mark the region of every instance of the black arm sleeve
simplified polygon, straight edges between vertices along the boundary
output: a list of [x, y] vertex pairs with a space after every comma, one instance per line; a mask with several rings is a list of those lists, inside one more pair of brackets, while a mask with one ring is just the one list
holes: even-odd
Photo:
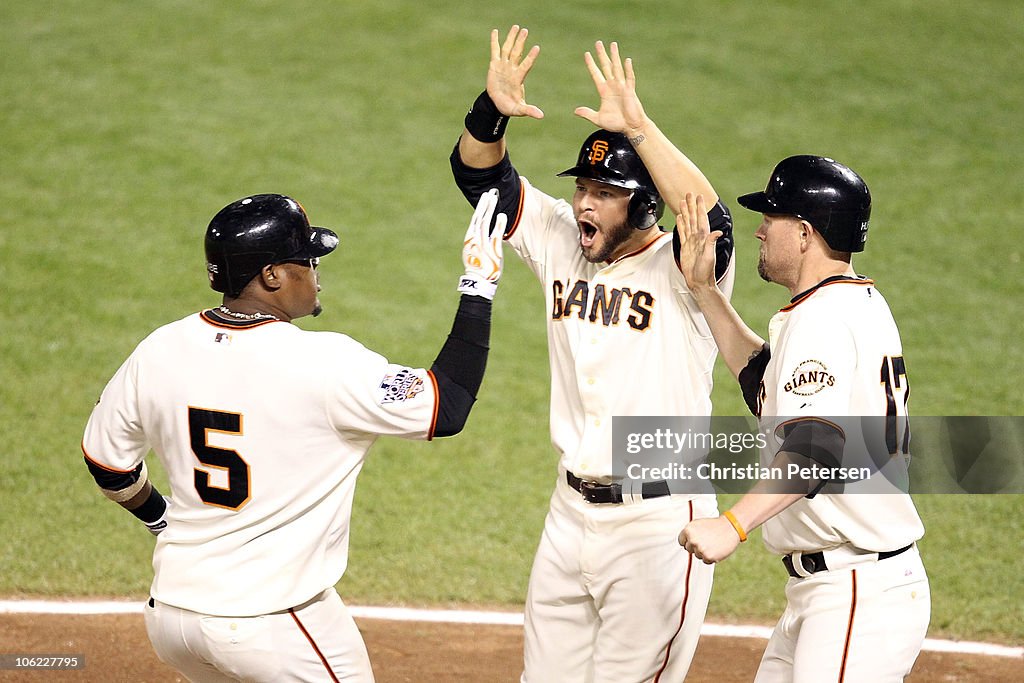
[[434, 436], [444, 437], [459, 433], [465, 424], [483, 379], [489, 348], [492, 303], [489, 299], [463, 294], [450, 334], [431, 368], [437, 382], [438, 400], [438, 410]]
[[[809, 462], [813, 461], [826, 468], [836, 468], [840, 465], [845, 444], [845, 434], [836, 426], [823, 420], [810, 418], [788, 423], [782, 426], [784, 441], [780, 450], [803, 457]], [[831, 480], [826, 479], [816, 482], [808, 482], [808, 492], [806, 497], [812, 498]]]
[[[720, 280], [724, 275], [734, 252], [734, 245], [733, 228], [731, 214], [725, 205], [720, 201], [707, 212], [711, 231], [721, 230], [723, 234], [716, 243], [716, 265], [715, 272], [716, 280]], [[677, 264], [679, 259], [680, 241], [678, 231], [673, 230], [673, 251]]]
[[[140, 478], [143, 466], [141, 463], [133, 470], [129, 472], [118, 472], [105, 469], [85, 458], [86, 464], [91, 474], [99, 487], [108, 491], [121, 491], [136, 483]], [[138, 506], [129, 510], [134, 515], [145, 523], [152, 523], [159, 519], [163, 514], [166, 508], [166, 502], [156, 487], [150, 484], [150, 495]]]
[[762, 381], [766, 366], [771, 357], [769, 345], [765, 343], [760, 350], [749, 359], [747, 365], [738, 373], [738, 379], [745, 402], [748, 408], [755, 417], [760, 417], [759, 395]]
[[483, 193], [493, 188], [497, 188], [499, 192], [498, 204], [494, 214], [503, 213], [507, 216], [506, 234], [510, 234], [518, 223], [522, 202], [522, 185], [519, 175], [511, 163], [508, 152], [498, 164], [490, 168], [480, 169], [470, 167], [463, 164], [457, 143], [449, 159], [453, 173], [457, 185], [471, 205], [475, 206]]
[[143, 465], [141, 463], [133, 470], [129, 472], [118, 472], [102, 468], [91, 461], [87, 458], [83, 458], [91, 474], [99, 487], [109, 491], [120, 491], [134, 484], [139, 480], [142, 470]]

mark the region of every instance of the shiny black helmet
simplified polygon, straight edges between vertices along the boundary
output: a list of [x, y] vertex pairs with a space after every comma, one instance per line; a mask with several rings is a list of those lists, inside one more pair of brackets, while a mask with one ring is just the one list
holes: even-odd
[[792, 215], [807, 221], [818, 231], [832, 250], [843, 252], [859, 252], [864, 250], [871, 209], [870, 193], [864, 180], [850, 168], [829, 158], [818, 156], [800, 155], [786, 158], [776, 166], [764, 191], [739, 196], [738, 201], [744, 207], [757, 212], [768, 214]]
[[325, 228], [311, 227], [302, 206], [292, 198], [276, 194], [261, 194], [243, 198], [221, 209], [210, 222], [205, 235], [205, 249], [208, 272], [211, 288], [236, 297], [264, 266], [285, 261], [311, 259], [326, 255], [335, 249], [339, 240], [334, 232]]
[[646, 229], [654, 225], [663, 213], [664, 205], [653, 180], [640, 158], [624, 134], [601, 129], [595, 132], [588, 137], [581, 148], [576, 165], [558, 174], [559, 178], [565, 176], [588, 178], [607, 184], [629, 189], [633, 192], [627, 211], [627, 221], [633, 228]]

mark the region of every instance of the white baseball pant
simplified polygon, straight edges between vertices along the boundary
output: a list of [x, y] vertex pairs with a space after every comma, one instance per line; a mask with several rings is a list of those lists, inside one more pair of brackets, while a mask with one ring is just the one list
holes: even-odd
[[154, 601], [147, 603], [144, 612], [148, 635], [159, 658], [194, 682], [224, 683], [238, 681], [268, 682], [315, 681], [341, 681], [353, 683], [372, 683], [374, 679], [363, 640], [349, 612], [333, 587], [308, 602], [289, 610], [253, 617], [226, 617], [205, 615]]
[[678, 683], [685, 677], [694, 653], [710, 595], [714, 568], [690, 556], [676, 541], [680, 530], [693, 518], [718, 516], [715, 496], [667, 496], [626, 504], [589, 504], [566, 483], [564, 472], [560, 473], [530, 577], [525, 615], [523, 683], [636, 683], [653, 681]]
[[787, 606], [768, 643], [754, 683], [819, 683], [823, 681], [840, 681], [844, 683], [899, 683], [910, 672], [923, 644], [930, 618], [930, 593], [928, 580], [917, 547], [888, 559], [817, 573], [804, 578], [791, 578], [786, 586]]

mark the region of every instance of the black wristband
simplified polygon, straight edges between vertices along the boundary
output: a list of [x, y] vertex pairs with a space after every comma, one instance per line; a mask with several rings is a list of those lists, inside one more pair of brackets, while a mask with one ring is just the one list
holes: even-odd
[[485, 90], [475, 101], [465, 118], [465, 127], [476, 140], [486, 143], [493, 143], [501, 140], [504, 136], [509, 117], [500, 113]]

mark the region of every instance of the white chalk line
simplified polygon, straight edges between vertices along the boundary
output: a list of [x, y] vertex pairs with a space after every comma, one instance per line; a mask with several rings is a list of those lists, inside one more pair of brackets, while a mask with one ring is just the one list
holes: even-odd
[[[348, 605], [354, 618], [401, 621], [464, 624], [523, 626], [523, 614], [517, 612], [422, 609], [399, 607], [360, 606]], [[54, 614], [77, 615], [126, 614], [141, 613], [144, 602], [124, 601], [54, 601], [32, 600], [0, 600], [0, 614]], [[926, 651], [990, 656], [1024, 658], [1024, 647], [1013, 647], [980, 642], [944, 640], [927, 638], [922, 649]], [[701, 636], [768, 639], [772, 631], [771, 627], [752, 625], [737, 625], [706, 623], [701, 628]]]

